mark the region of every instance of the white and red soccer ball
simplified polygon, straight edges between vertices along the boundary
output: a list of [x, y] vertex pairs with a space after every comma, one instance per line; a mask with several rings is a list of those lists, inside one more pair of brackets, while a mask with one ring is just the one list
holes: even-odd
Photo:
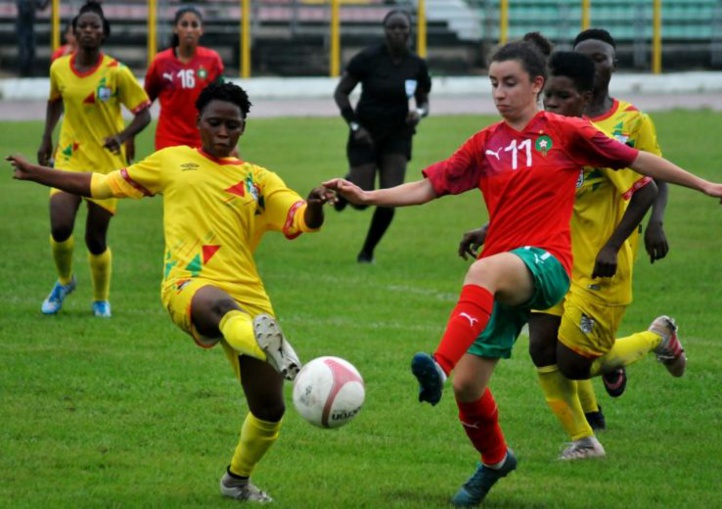
[[314, 359], [303, 366], [294, 381], [293, 396], [293, 402], [296, 409], [303, 418], [313, 425], [324, 428], [336, 428], [344, 425], [351, 421], [361, 409], [365, 396], [365, 389], [363, 380], [357, 369], [349, 362], [338, 357], [325, 356]]

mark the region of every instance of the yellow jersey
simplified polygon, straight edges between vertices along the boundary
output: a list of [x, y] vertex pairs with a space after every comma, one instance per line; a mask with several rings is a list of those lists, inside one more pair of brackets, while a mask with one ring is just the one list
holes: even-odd
[[101, 53], [96, 65], [87, 72], [80, 73], [75, 66], [76, 54], [64, 56], [54, 61], [50, 69], [50, 92], [49, 101], [63, 100], [64, 114], [57, 150], [55, 156], [55, 167], [62, 170], [89, 171], [107, 173], [127, 164], [124, 149], [117, 155], [102, 147], [105, 139], [120, 132], [125, 128], [120, 105], [135, 113], [150, 105], [149, 98], [129, 69], [115, 59]]
[[291, 240], [303, 232], [314, 231], [305, 224], [306, 202], [294, 191], [288, 188], [278, 175], [264, 168], [232, 157], [218, 159], [196, 148], [177, 146], [158, 151], [137, 163], [109, 174], [105, 182], [115, 197], [163, 196], [165, 248], [163, 290], [173, 286], [177, 289], [193, 278], [201, 278], [234, 294], [241, 293], [248, 301], [267, 302], [267, 296], [252, 255], [266, 231], [279, 231]]

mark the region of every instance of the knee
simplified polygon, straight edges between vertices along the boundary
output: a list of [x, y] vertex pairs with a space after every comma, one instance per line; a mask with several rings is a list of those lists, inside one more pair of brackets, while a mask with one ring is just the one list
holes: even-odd
[[531, 358], [535, 366], [539, 367], [548, 366], [556, 363], [556, 358], [554, 345], [549, 345], [540, 341], [536, 341], [532, 338], [530, 338], [529, 351]]
[[561, 360], [558, 364], [559, 371], [567, 378], [571, 380], [585, 380], [589, 378], [590, 374], [589, 367], [580, 365], [579, 364]]
[[270, 422], [279, 422], [283, 417], [285, 413], [285, 405], [282, 400], [274, 403], [268, 403], [256, 408], [251, 409], [251, 411], [255, 417], [263, 421]]
[[63, 242], [69, 239], [73, 232], [73, 227], [72, 223], [62, 223], [60, 224], [55, 224], [51, 225], [51, 235], [54, 241], [59, 242]]
[[85, 239], [86, 245], [88, 249], [92, 254], [97, 255], [104, 253], [107, 248], [107, 243], [104, 235], [100, 235], [90, 232], [86, 232]]
[[229, 312], [235, 310], [239, 310], [239, 306], [237, 304], [233, 299], [229, 298], [224, 298], [215, 301], [211, 308], [212, 311], [219, 319], [226, 315]]
[[454, 395], [457, 401], [476, 401], [481, 397], [482, 393], [480, 393], [477, 384], [473, 381], [462, 376], [455, 376], [452, 384]]

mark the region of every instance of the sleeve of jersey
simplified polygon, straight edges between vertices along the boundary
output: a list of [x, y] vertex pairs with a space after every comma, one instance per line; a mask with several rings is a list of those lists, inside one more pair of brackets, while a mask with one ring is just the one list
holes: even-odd
[[58, 70], [59, 62], [55, 61], [51, 66], [50, 71], [50, 83], [49, 102], [53, 102], [57, 100], [61, 99], [58, 81]]
[[476, 161], [475, 152], [479, 150], [477, 136], [471, 138], [463, 145], [448, 159], [431, 165], [423, 170], [422, 174], [429, 180], [437, 196], [454, 195], [479, 187], [481, 172]]
[[584, 165], [617, 169], [630, 166], [637, 157], [638, 150], [628, 146], [610, 137], [587, 121], [576, 119], [566, 118], [569, 122], [565, 125], [569, 139], [566, 146], [570, 157], [580, 166]]
[[266, 226], [269, 230], [280, 231], [289, 239], [294, 239], [302, 233], [316, 231], [308, 226], [305, 222], [305, 213], [307, 205], [300, 195], [286, 186], [282, 179], [275, 174], [265, 170], [261, 179], [262, 193], [265, 208], [264, 213]]
[[143, 86], [146, 93], [151, 101], [156, 99], [160, 93], [160, 89], [157, 78], [158, 74], [158, 61], [154, 59], [149, 67], [145, 77]]
[[654, 123], [648, 115], [642, 113], [641, 123], [637, 140], [635, 144], [635, 148], [658, 156], [662, 156], [662, 153], [658, 143], [656, 129]]
[[133, 113], [137, 113], [150, 105], [150, 100], [146, 92], [128, 68], [124, 66], [120, 66], [118, 70], [118, 86], [120, 93], [120, 102]]
[[367, 72], [368, 61], [365, 57], [365, 52], [362, 52], [354, 56], [349, 62], [346, 69], [347, 73], [355, 78], [360, 81], [364, 78]]
[[654, 179], [640, 174], [628, 168], [616, 171], [612, 170], [606, 170], [605, 174], [625, 200], [629, 200], [637, 190], [641, 189]]
[[114, 198], [141, 198], [161, 193], [163, 184], [162, 177], [162, 151], [155, 153], [143, 160], [126, 168], [114, 171], [106, 175], [93, 173], [91, 183], [91, 197], [99, 199]]

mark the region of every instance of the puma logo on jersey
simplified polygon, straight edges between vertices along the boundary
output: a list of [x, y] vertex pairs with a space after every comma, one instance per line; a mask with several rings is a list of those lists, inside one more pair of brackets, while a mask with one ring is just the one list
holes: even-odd
[[486, 155], [491, 155], [495, 156], [497, 160], [500, 160], [499, 152], [503, 149], [500, 148], [499, 150], [493, 151], [489, 149], [488, 148], [485, 152]]
[[172, 73], [163, 73], [162, 75], [164, 79], [166, 79], [170, 81], [173, 81], [173, 77]]
[[459, 316], [466, 318], [469, 322], [470, 326], [473, 327], [476, 321], [477, 323], [478, 321], [479, 320], [475, 318], [465, 312], [459, 313]]

